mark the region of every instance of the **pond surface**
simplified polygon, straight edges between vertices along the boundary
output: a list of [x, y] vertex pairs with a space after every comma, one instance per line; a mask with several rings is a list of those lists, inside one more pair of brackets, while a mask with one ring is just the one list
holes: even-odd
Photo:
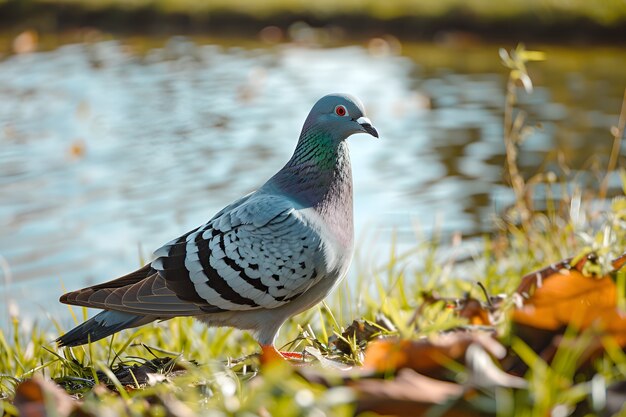
[[[327, 48], [293, 45], [241, 48], [174, 38], [156, 47], [140, 48], [131, 40], [66, 45], [44, 52], [7, 56], [0, 63], [0, 262], [6, 285], [0, 288], [0, 300], [14, 299], [31, 312], [51, 311], [63, 289], [106, 280], [134, 269], [160, 245], [202, 223], [230, 201], [256, 188], [284, 164], [291, 154], [308, 111], [318, 98], [330, 92], [349, 92], [361, 98], [382, 139], [357, 134], [350, 139], [355, 185], [355, 217], [357, 236], [373, 230], [383, 244], [396, 232], [402, 242], [415, 242], [414, 231], [417, 226], [426, 236], [434, 230], [474, 235], [491, 230], [493, 217], [512, 202], [512, 194], [503, 181], [502, 115], [507, 71], [499, 65], [498, 45], [480, 45], [462, 49], [431, 45], [403, 45], [402, 54], [389, 53], [384, 47], [347, 46]], [[532, 64], [531, 71], [536, 87], [533, 94], [519, 97], [532, 123], [543, 122], [522, 147], [520, 163], [526, 176], [546, 168], [564, 174], [557, 153], [572, 171], [570, 177], [594, 163], [605, 167], [612, 142], [609, 127], [616, 124], [626, 80], [626, 50], [598, 48], [574, 49], [542, 47], [548, 54], [548, 62]], [[0, 318], [6, 317], [6, 308], [0, 308]]]

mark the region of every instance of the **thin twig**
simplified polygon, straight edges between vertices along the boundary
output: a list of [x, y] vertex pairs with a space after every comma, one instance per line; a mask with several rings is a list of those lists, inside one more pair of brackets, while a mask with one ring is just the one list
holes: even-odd
[[487, 304], [491, 307], [493, 307], [493, 304], [490, 297], [489, 293], [484, 285], [481, 281], [475, 281], [476, 285], [481, 289], [485, 297]]
[[626, 90], [625, 88], [617, 129], [613, 131], [614, 139], [606, 174], [601, 184], [599, 194], [599, 199], [604, 199], [606, 196], [608, 188], [609, 176], [616, 168], [618, 158], [621, 147], [621, 143], [624, 138], [626, 122]]
[[516, 78], [511, 74], [508, 81], [505, 105], [504, 120], [504, 135], [505, 147], [506, 165], [511, 186], [515, 195], [516, 202], [515, 204], [522, 224], [525, 229], [529, 228], [528, 222], [530, 217], [530, 213], [526, 204], [526, 184], [524, 179], [520, 172], [517, 164], [519, 131], [518, 127], [513, 119], [513, 115], [516, 99]]

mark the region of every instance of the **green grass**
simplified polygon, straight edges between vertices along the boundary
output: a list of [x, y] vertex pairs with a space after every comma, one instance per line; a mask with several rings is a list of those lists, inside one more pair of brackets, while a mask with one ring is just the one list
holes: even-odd
[[[483, 301], [486, 295], [505, 294], [504, 310], [511, 309], [510, 297], [525, 274], [556, 261], [595, 249], [605, 261], [626, 250], [626, 199], [606, 200], [602, 177], [592, 189], [583, 189], [565, 179], [544, 173], [522, 179], [516, 167], [517, 154], [523, 152], [523, 137], [528, 131], [521, 112], [516, 111], [516, 94], [523, 85], [530, 87], [525, 65], [542, 56], [518, 49], [503, 57], [510, 72], [505, 121], [506, 171], [516, 197], [516, 203], [496, 221], [496, 232], [482, 239], [482, 249], [470, 259], [454, 259], [454, 245], [435, 234], [408, 250], [400, 252], [392, 242], [387, 253], [378, 253], [379, 266], [370, 270], [363, 261], [373, 256], [362, 247], [356, 257], [357, 282], [346, 283], [323, 304], [288, 321], [281, 331], [281, 339], [289, 349], [309, 351], [309, 357], [357, 366], [362, 363], [366, 341], [353, 338], [345, 329], [356, 318], [374, 322], [383, 316], [394, 325], [390, 331], [380, 328], [381, 333], [397, 334], [415, 340], [467, 325], [441, 303], [426, 303], [426, 295], [436, 293], [444, 297], [470, 296]], [[53, 379], [68, 392], [83, 399], [81, 411], [99, 416], [104, 410], [117, 415], [180, 415], [187, 413], [221, 416], [348, 416], [354, 413], [354, 392], [344, 386], [336, 371], [321, 371], [327, 378], [326, 385], [310, 382], [300, 376], [298, 369], [284, 364], [259, 371], [256, 342], [246, 333], [230, 329], [209, 329], [185, 317], [151, 325], [81, 347], [59, 349], [50, 341], [65, 329], [24, 331], [15, 317], [13, 328], [0, 332], [0, 414], [18, 415], [10, 401], [19, 382], [39, 374]], [[570, 410], [583, 401], [591, 404], [590, 413], [595, 413], [594, 395], [613, 382], [623, 380], [626, 373], [626, 354], [617, 346], [606, 340], [607, 353], [592, 362], [593, 380], [576, 365], [590, 343], [590, 336], [565, 335], [566, 340], [550, 365], [510, 332], [507, 316], [495, 325], [503, 343], [529, 366], [526, 391], [500, 388], [465, 399], [469, 406], [502, 416], [545, 416], [556, 409]], [[546, 211], [538, 212], [530, 203], [536, 186], [558, 183], [564, 190], [563, 197], [549, 201]], [[469, 379], [470, 372], [458, 364], [454, 379], [459, 382]], [[73, 309], [77, 323], [85, 318], [85, 309]], [[145, 371], [156, 375], [147, 380], [139, 374]], [[344, 349], [338, 349], [337, 340], [344, 341]], [[616, 152], [621, 147], [616, 135]]]

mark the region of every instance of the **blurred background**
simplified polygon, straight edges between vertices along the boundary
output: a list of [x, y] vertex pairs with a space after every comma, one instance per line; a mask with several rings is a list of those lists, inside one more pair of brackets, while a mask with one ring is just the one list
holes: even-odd
[[[524, 42], [528, 49], [545, 51], [548, 59], [528, 68], [536, 88], [531, 95], [520, 91], [520, 105], [536, 128], [523, 145], [519, 160], [524, 176], [551, 170], [559, 179], [597, 185], [606, 167], [626, 83], [626, 0], [503, 0], [273, 1], [117, 0], [0, 0], [0, 305], [0, 326], [8, 323], [8, 312], [39, 316], [64, 311], [56, 300], [63, 291], [112, 278], [138, 267], [158, 246], [204, 222], [230, 201], [256, 188], [284, 164], [293, 150], [304, 119], [317, 98], [331, 92], [347, 92], [360, 96], [381, 135], [380, 141], [360, 134], [350, 138], [355, 184], [355, 220], [361, 255], [395, 241], [409, 247], [438, 234], [444, 242], [460, 234], [469, 243], [494, 230], [494, 219], [514, 201], [504, 174], [503, 113], [508, 70], [501, 65], [498, 50]], [[545, 202], [545, 189], [538, 187], [537, 199]], [[620, 192], [618, 180], [611, 184], [614, 193]], [[555, 186], [554, 194], [568, 189]]]

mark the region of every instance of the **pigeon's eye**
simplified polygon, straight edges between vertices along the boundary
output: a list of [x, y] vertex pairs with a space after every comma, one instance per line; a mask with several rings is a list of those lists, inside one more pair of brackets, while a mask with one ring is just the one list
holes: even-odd
[[346, 108], [342, 105], [337, 105], [334, 110], [337, 115], [342, 117], [347, 115], [348, 113]]

